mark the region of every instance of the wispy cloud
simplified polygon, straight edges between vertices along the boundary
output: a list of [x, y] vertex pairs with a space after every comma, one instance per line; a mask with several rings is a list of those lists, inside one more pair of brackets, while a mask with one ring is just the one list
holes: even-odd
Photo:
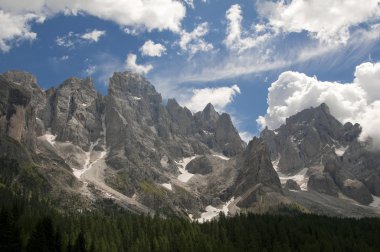
[[62, 47], [68, 48], [71, 49], [75, 49], [77, 45], [82, 45], [88, 43], [98, 42], [100, 38], [100, 37], [105, 36], [106, 32], [101, 30], [94, 29], [94, 30], [87, 32], [83, 33], [79, 33], [69, 32], [68, 34], [61, 36], [57, 36], [55, 40], [56, 45]]

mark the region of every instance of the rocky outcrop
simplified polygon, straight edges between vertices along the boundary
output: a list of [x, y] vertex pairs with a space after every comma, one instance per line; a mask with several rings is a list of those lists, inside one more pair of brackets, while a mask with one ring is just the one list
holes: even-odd
[[[36, 144], [35, 139], [36, 133], [36, 114], [31, 102], [33, 93], [21, 83], [11, 81], [9, 75], [6, 79], [4, 76], [0, 76], [0, 97], [1, 95], [0, 104], [0, 133], [7, 135], [12, 138], [21, 143], [23, 143], [32, 150], [34, 150]], [[13, 73], [12, 77], [16, 79], [18, 73]], [[11, 75], [11, 72], [7, 73]]]
[[372, 174], [364, 180], [364, 183], [367, 187], [371, 193], [372, 194], [379, 197], [380, 195], [380, 177], [378, 175], [374, 174]]
[[233, 186], [235, 195], [239, 195], [243, 194], [252, 188], [259, 184], [263, 185], [273, 191], [281, 193], [282, 192], [281, 185], [279, 178], [271, 163], [270, 156], [266, 146], [263, 141], [257, 138], [253, 138], [249, 143], [245, 151], [238, 156], [236, 160], [236, 168], [238, 171], [238, 173], [235, 185]]
[[306, 173], [309, 177], [308, 189], [337, 197], [339, 191], [363, 204], [368, 204], [372, 199], [371, 194], [379, 193], [376, 181], [379, 175], [380, 160], [380, 156], [378, 152], [371, 151], [367, 143], [360, 142], [358, 138], [361, 132], [361, 128], [359, 124], [353, 124], [348, 122], [343, 125], [331, 115], [330, 110], [326, 104], [322, 104], [318, 107], [304, 110], [287, 119], [285, 124], [273, 131], [268, 129], [263, 130], [261, 137], [266, 144], [271, 153], [272, 162], [276, 162], [279, 171], [286, 174], [293, 174], [305, 168], [310, 172]]
[[91, 79], [84, 79], [70, 78], [58, 87], [47, 91], [48, 96], [47, 98], [49, 102], [44, 109], [44, 115], [42, 119], [44, 122], [46, 129], [51, 128], [51, 133], [57, 136], [57, 141], [69, 141], [87, 150], [91, 144], [93, 142], [100, 137], [101, 125], [101, 116], [103, 107], [102, 103], [102, 99], [95, 90]]
[[288, 179], [285, 183], [285, 184], [284, 188], [288, 190], [292, 190], [299, 191], [301, 190], [300, 186], [297, 183], [297, 182], [292, 179]]
[[213, 169], [212, 163], [211, 162], [209, 158], [205, 156], [201, 156], [192, 160], [187, 166], [186, 168], [190, 173], [197, 174], [205, 175], [211, 173]]
[[348, 140], [355, 135], [355, 130], [347, 125], [345, 127], [330, 114], [330, 110], [326, 104], [322, 104], [318, 107], [304, 110], [286, 119], [286, 123], [274, 131], [266, 129], [261, 133], [261, 137], [265, 142], [271, 152], [272, 160], [279, 158], [278, 168], [281, 172], [288, 173], [294, 173], [305, 167], [309, 167], [315, 165], [319, 165], [322, 159], [323, 164], [327, 158], [335, 154], [335, 150], [343, 147], [349, 144]]
[[356, 179], [347, 179], [343, 181], [341, 181], [340, 186], [341, 189], [344, 194], [362, 204], [368, 205], [369, 204], [373, 201], [373, 197], [371, 195], [369, 191], [362, 182], [361, 182]]
[[324, 174], [314, 174], [310, 176], [308, 182], [307, 186], [308, 190], [312, 190], [321, 193], [331, 195], [337, 197], [338, 197], [339, 188], [337, 186], [331, 176], [327, 173], [322, 173]]

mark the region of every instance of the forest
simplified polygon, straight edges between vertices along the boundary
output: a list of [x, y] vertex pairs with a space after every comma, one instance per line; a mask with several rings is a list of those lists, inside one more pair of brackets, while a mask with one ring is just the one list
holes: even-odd
[[355, 219], [345, 218], [340, 218], [294, 213], [290, 213], [283, 215], [263, 215], [247, 214], [230, 217], [222, 215], [216, 220], [202, 224], [191, 222], [184, 218], [177, 217], [141, 216], [118, 210], [103, 210], [95, 212], [71, 213], [62, 213], [52, 207], [45, 200], [32, 196], [20, 196], [0, 185], [0, 251], [38, 251], [47, 252], [122, 251], [311, 251], [380, 251], [380, 219], [372, 218]]

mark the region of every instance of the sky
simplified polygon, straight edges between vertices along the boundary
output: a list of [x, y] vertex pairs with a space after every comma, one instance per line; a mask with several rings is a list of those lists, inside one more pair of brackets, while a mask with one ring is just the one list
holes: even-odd
[[11, 70], [24, 70], [36, 75], [39, 85], [44, 89], [61, 84], [66, 79], [72, 76], [83, 78], [91, 76], [98, 91], [106, 95], [108, 80], [114, 72], [130, 70], [144, 75], [166, 99], [174, 97], [182, 105], [195, 112], [203, 109], [210, 101], [219, 112], [229, 112], [241, 136], [247, 141], [266, 127], [274, 129], [280, 126], [286, 118], [306, 108], [325, 102], [330, 108], [333, 115], [343, 123], [348, 121], [360, 123], [363, 128], [362, 138], [373, 137], [375, 148], [380, 146], [380, 94], [380, 0], [272, 0], [102, 0], [32, 0], [26, 1], [0, 0], [0, 72]]

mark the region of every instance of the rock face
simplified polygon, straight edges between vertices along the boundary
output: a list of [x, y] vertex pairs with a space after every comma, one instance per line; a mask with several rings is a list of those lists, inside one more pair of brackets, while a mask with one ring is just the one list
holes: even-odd
[[300, 191], [301, 189], [299, 185], [298, 186], [297, 182], [291, 179], [287, 180], [285, 184], [285, 188], [289, 190], [293, 190]]
[[[105, 104], [106, 109], [107, 143], [110, 149], [107, 162], [117, 173], [124, 172], [130, 175], [129, 186], [125, 193], [133, 196], [140, 180], [146, 179], [162, 183], [166, 181], [167, 177], [164, 172], [176, 174], [178, 170], [175, 164], [175, 160], [191, 155], [210, 153], [209, 151], [222, 152], [226, 155], [231, 156], [243, 151], [243, 143], [227, 115], [219, 115], [210, 103], [204, 110], [194, 115], [186, 108], [181, 107], [174, 99], [169, 99], [166, 107], [162, 102], [162, 97], [146, 79], [139, 75], [129, 72], [115, 74], [110, 80], [108, 95]], [[168, 160], [163, 167], [161, 161], [164, 156]]]
[[304, 110], [291, 117], [286, 119], [286, 123], [274, 131], [266, 129], [261, 133], [261, 137], [266, 143], [271, 152], [272, 160], [279, 159], [278, 167], [281, 172], [288, 173], [292, 173], [298, 171], [303, 168], [311, 166], [324, 161], [328, 157], [334, 154], [335, 150], [343, 148], [349, 143], [346, 140], [347, 135], [352, 134], [353, 129], [347, 129], [329, 113], [329, 109], [326, 104], [322, 104], [321, 106]]
[[240, 205], [242, 207], [249, 207], [256, 203], [258, 203], [262, 193], [274, 192], [280, 194], [282, 193], [281, 183], [277, 174], [273, 168], [268, 150], [263, 141], [257, 138], [253, 138], [249, 143], [245, 151], [237, 157], [236, 164], [236, 168], [238, 171], [237, 179], [233, 187], [234, 195], [244, 195]]
[[[0, 128], [1, 134], [4, 134], [26, 145], [31, 149], [35, 149], [35, 132], [34, 130], [36, 126], [35, 112], [32, 103], [33, 92], [31, 87], [34, 80], [31, 76], [24, 74], [18, 77], [17, 73], [12, 74], [7, 72], [4, 76], [0, 76]], [[19, 81], [25, 80], [27, 81], [27, 85], [23, 85]], [[18, 81], [12, 81], [12, 78], [16, 80]]]
[[332, 178], [331, 177], [328, 173], [324, 173], [322, 174], [314, 174], [309, 177], [308, 184], [308, 190], [313, 190], [317, 192], [326, 194], [331, 195], [337, 197], [338, 195], [339, 189]]
[[[74, 198], [77, 193], [73, 193], [78, 187], [79, 184], [73, 176], [70, 168], [61, 157], [50, 151], [43, 146], [39, 146], [37, 137], [42, 131], [43, 124], [39, 117], [46, 104], [46, 94], [39, 88], [33, 75], [23, 72], [13, 71], [0, 75], [0, 157], [4, 163], [12, 164], [13, 168], [12, 175], [12, 187], [21, 188], [24, 192], [37, 193], [42, 197], [48, 195], [54, 199], [58, 206], [62, 206], [66, 209], [74, 209], [80, 205], [84, 206], [87, 205], [86, 200], [78, 199], [74, 202], [69, 202], [62, 198]], [[9, 181], [0, 179], [7, 186]], [[1, 172], [6, 167], [1, 167]]]
[[175, 99], [168, 99], [166, 104], [150, 82], [140, 75], [130, 72], [115, 73], [110, 79], [107, 96], [97, 93], [91, 79], [69, 78], [60, 85], [44, 91], [38, 86], [36, 78], [32, 74], [16, 71], [0, 74], [0, 160], [15, 167], [11, 179], [6, 181], [0, 175], [0, 183], [8, 185], [11, 181], [27, 191], [37, 187], [39, 192], [50, 197], [66, 209], [92, 209], [98, 207], [98, 201], [106, 198], [119, 206], [135, 212], [147, 214], [157, 210], [168, 214], [200, 216], [208, 204], [221, 209], [226, 206], [231, 212], [248, 211], [263, 212], [278, 205], [292, 203], [286, 194], [292, 194], [289, 190], [283, 191], [281, 181], [285, 182], [285, 188], [298, 191], [293, 194], [302, 195], [298, 182], [304, 191], [307, 180], [308, 190], [336, 197], [341, 193], [363, 204], [372, 203], [372, 194], [380, 197], [380, 155], [368, 150], [367, 143], [359, 142], [360, 126], [347, 123], [343, 125], [331, 115], [326, 105], [306, 110], [288, 118], [285, 125], [274, 131], [265, 129], [259, 138], [254, 138], [247, 146], [240, 138], [228, 114], [216, 112], [212, 104], [208, 104], [203, 110], [193, 114], [189, 109], [180, 106]]
[[205, 156], [201, 156], [201, 157], [195, 159], [190, 162], [186, 167], [189, 172], [195, 174], [199, 174], [204, 175], [208, 174], [212, 172], [213, 168], [212, 164], [209, 158]]
[[[25, 163], [33, 162], [42, 169], [49, 167], [58, 175], [59, 183], [47, 176], [58, 196], [60, 190], [73, 192], [77, 191], [79, 197], [90, 202], [99, 197], [99, 191], [104, 191], [113, 196], [120, 205], [132, 207], [137, 204], [139, 209], [163, 209], [179, 214], [185, 210], [198, 215], [207, 204], [220, 204], [232, 197], [244, 192], [245, 186], [249, 187], [262, 182], [268, 189], [272, 181], [279, 182], [265, 172], [272, 168], [268, 162], [254, 164], [265, 159], [266, 151], [258, 154], [250, 147], [257, 157], [251, 161], [248, 153], [241, 156], [245, 146], [233, 124], [229, 115], [216, 112], [212, 104], [208, 104], [203, 110], [194, 114], [185, 107], [181, 107], [173, 98], [164, 104], [161, 96], [150, 82], [140, 75], [131, 72], [115, 73], [110, 80], [107, 97], [97, 93], [91, 79], [69, 78], [60, 85], [44, 91], [38, 86], [36, 78], [28, 73], [13, 71], [0, 75], [0, 119], [1, 139], [10, 138], [27, 147]], [[236, 192], [230, 189], [231, 185], [238, 182], [243, 187]], [[9, 148], [8, 142], [2, 141], [0, 146], [5, 153]], [[238, 156], [248, 160], [244, 163], [236, 161]], [[241, 172], [248, 174], [251, 181], [240, 181], [246, 179]], [[189, 174], [186, 180], [179, 176], [184, 172]], [[252, 169], [259, 171], [259, 177], [248, 170]], [[188, 164], [180, 163], [197, 157]], [[140, 202], [146, 205], [139, 207]], [[83, 180], [88, 184], [80, 184]]]
[[273, 131], [268, 129], [263, 130], [261, 137], [270, 151], [272, 161], [276, 162], [279, 172], [286, 174], [294, 174], [305, 168], [308, 170], [308, 190], [312, 190], [320, 193], [331, 195], [337, 197], [340, 191], [344, 194], [363, 204], [367, 205], [373, 200], [371, 194], [378, 195], [379, 191], [378, 181], [380, 170], [380, 153], [371, 151], [367, 147], [368, 143], [363, 143], [359, 142], [358, 138], [361, 132], [361, 127], [357, 124], [347, 123], [343, 125], [331, 115], [330, 110], [326, 104], [322, 104], [318, 107], [304, 110], [287, 119], [285, 124]]

